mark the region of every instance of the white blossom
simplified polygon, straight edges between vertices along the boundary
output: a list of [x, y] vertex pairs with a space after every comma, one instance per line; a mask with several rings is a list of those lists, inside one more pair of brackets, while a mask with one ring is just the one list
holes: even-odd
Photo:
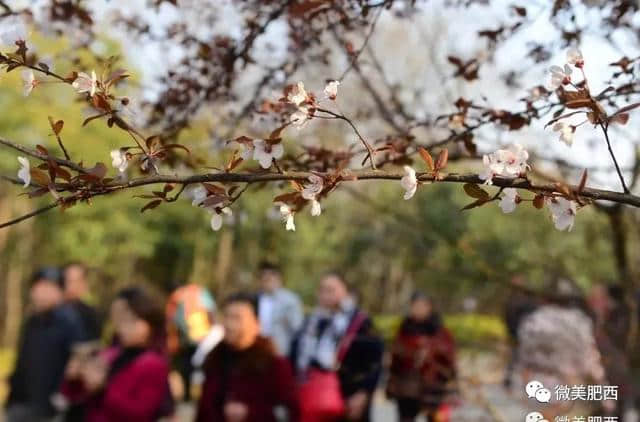
[[551, 88], [556, 89], [562, 85], [570, 83], [572, 70], [568, 64], [564, 64], [564, 68], [557, 66], [551, 66], [550, 70], [551, 74]]
[[254, 151], [255, 147], [254, 149], [253, 143], [248, 143], [246, 144], [242, 143], [240, 144], [241, 150], [240, 155], [243, 160], [247, 161], [253, 157]]
[[529, 155], [527, 151], [519, 144], [512, 144], [506, 149], [500, 149], [490, 154], [483, 156], [484, 171], [478, 176], [485, 181], [485, 184], [492, 184], [492, 178], [497, 175], [504, 177], [517, 177], [526, 172], [529, 167], [527, 163]]
[[281, 204], [279, 209], [282, 218], [285, 223], [286, 231], [294, 231], [296, 230], [294, 218], [294, 214], [295, 214], [287, 204]]
[[224, 207], [224, 208], [213, 210], [211, 220], [211, 226], [212, 230], [217, 231], [222, 227], [223, 221], [223, 216], [232, 216], [232, 211], [229, 207]]
[[547, 205], [551, 213], [555, 228], [561, 231], [567, 230], [571, 231], [574, 223], [577, 210], [577, 205], [575, 201], [568, 200], [565, 198], [560, 197], [547, 200]]
[[110, 153], [112, 160], [112, 166], [117, 169], [120, 173], [124, 173], [128, 166], [128, 159], [126, 150], [120, 149], [112, 150]]
[[313, 174], [308, 177], [310, 183], [305, 185], [302, 193], [302, 197], [307, 200], [314, 200], [322, 191], [324, 186], [324, 182], [323, 178], [317, 175]]
[[258, 161], [262, 168], [266, 169], [270, 168], [272, 163], [273, 159], [279, 159], [284, 155], [284, 149], [282, 143], [278, 143], [273, 145], [268, 143], [265, 140], [257, 139], [253, 141], [254, 148], [254, 152], [253, 156], [254, 160]]
[[322, 210], [321, 207], [320, 202], [315, 199], [314, 198], [311, 202], [311, 215], [313, 216], [317, 216], [321, 215]]
[[574, 136], [575, 127], [571, 125], [567, 125], [566, 123], [562, 122], [558, 122], [553, 126], [553, 130], [560, 133], [560, 137], [559, 140], [563, 142], [568, 146], [571, 146], [573, 142]]
[[97, 88], [97, 77], [95, 71], [91, 71], [91, 76], [83, 72], [80, 72], [75, 80], [72, 84], [73, 88], [79, 93], [89, 93], [92, 98], [94, 96]]
[[24, 186], [25, 188], [29, 186], [31, 182], [30, 163], [28, 159], [21, 156], [17, 158], [21, 166], [17, 174], [18, 178], [24, 182]]
[[287, 101], [297, 106], [301, 105], [308, 100], [308, 95], [305, 90], [303, 82], [298, 82], [290, 91], [287, 96]]
[[340, 86], [340, 81], [335, 80], [328, 82], [324, 89], [324, 93], [327, 99], [334, 100], [337, 98], [338, 90], [339, 84]]
[[299, 106], [295, 112], [291, 114], [290, 119], [291, 123], [301, 129], [312, 117], [312, 113], [311, 115], [312, 110], [310, 107], [302, 105], [304, 106]]
[[192, 188], [188, 191], [188, 195], [192, 200], [192, 205], [194, 206], [198, 206], [206, 199], [208, 195], [208, 191], [202, 185], [198, 185], [198, 186]]
[[23, 86], [24, 90], [23, 92], [25, 97], [30, 95], [33, 90], [39, 83], [31, 69], [27, 70], [24, 70], [22, 73]]
[[517, 194], [517, 189], [513, 188], [505, 188], [503, 191], [503, 195], [499, 204], [500, 207], [504, 213], [509, 213], [513, 212], [516, 208], [519, 198]]
[[582, 67], [584, 64], [584, 59], [580, 50], [574, 47], [574, 48], [569, 49], [567, 52], [567, 61], [568, 63], [577, 67]]
[[417, 189], [418, 183], [415, 170], [409, 166], [404, 166], [404, 170], [405, 174], [401, 179], [401, 185], [405, 190], [404, 199], [407, 200], [413, 197]]

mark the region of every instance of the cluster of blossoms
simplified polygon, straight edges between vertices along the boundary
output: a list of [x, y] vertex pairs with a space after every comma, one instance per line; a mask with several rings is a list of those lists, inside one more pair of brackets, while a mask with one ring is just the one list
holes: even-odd
[[317, 198], [322, 191], [324, 187], [324, 182], [323, 178], [317, 175], [311, 175], [308, 179], [310, 183], [305, 185], [302, 193], [302, 197], [307, 200], [311, 202], [311, 216], [319, 216], [321, 213], [321, 206]]
[[[492, 184], [492, 180], [494, 176], [510, 178], [526, 177], [526, 172], [530, 167], [527, 162], [529, 154], [520, 144], [514, 144], [505, 149], [500, 149], [492, 153], [483, 156], [484, 171], [478, 176], [488, 185]], [[544, 200], [549, 210], [556, 229], [563, 231], [572, 229], [577, 211], [577, 202], [561, 197], [551, 197]], [[404, 191], [404, 200], [410, 199], [415, 195], [417, 188], [420, 183], [414, 169], [409, 166], [404, 166], [404, 175], [399, 182]], [[514, 212], [518, 204], [523, 201], [516, 188], [504, 188], [501, 192], [499, 206], [504, 213], [510, 213]]]
[[[285, 99], [286, 102], [293, 105], [297, 108], [291, 115], [289, 119], [290, 123], [300, 128], [304, 126], [307, 122], [313, 118], [317, 107], [316, 100], [313, 94], [307, 92], [305, 88], [304, 83], [300, 81], [289, 89]], [[325, 98], [334, 101], [336, 100], [338, 93], [339, 81], [334, 80], [328, 82], [324, 89]]]
[[[79, 94], [87, 93], [90, 97], [94, 96], [98, 88], [99, 84], [95, 71], [91, 71], [91, 76], [83, 72], [79, 73], [74, 81], [71, 85]], [[41, 84], [41, 81], [35, 77], [33, 70], [29, 69], [23, 71], [21, 75], [23, 83], [23, 92], [25, 97], [30, 95], [35, 88]], [[47, 64], [49, 69], [53, 69], [51, 65]]]
[[[244, 136], [234, 140], [241, 145], [240, 157], [245, 161], [252, 159], [264, 169], [268, 169], [284, 155], [284, 147], [278, 133], [288, 125], [302, 127], [319, 112], [328, 114], [336, 118], [345, 118], [320, 107], [313, 93], [306, 92], [303, 81], [285, 88], [285, 97], [279, 100], [296, 108], [289, 116], [286, 124], [274, 132], [269, 139], [252, 139]], [[516, 144], [483, 156], [484, 171], [479, 175], [486, 185], [492, 185], [494, 177], [511, 178], [525, 177], [530, 167], [528, 163], [529, 154], [521, 145]], [[232, 216], [229, 196], [213, 194], [205, 184], [189, 190], [193, 205], [207, 210], [211, 215], [211, 228], [217, 231], [222, 227], [224, 216]], [[550, 196], [543, 200], [550, 211], [555, 227], [560, 230], [572, 230], [578, 203], [560, 196]], [[79, 94], [85, 94], [90, 98], [108, 93], [109, 81], [102, 82], [93, 70], [90, 74], [81, 72], [68, 82]], [[308, 182], [299, 188], [298, 198], [310, 202], [311, 216], [319, 216], [323, 212], [319, 200], [325, 188], [323, 177], [314, 174], [308, 177]], [[563, 85], [573, 85], [571, 78], [571, 65], [582, 69], [584, 62], [579, 51], [573, 50], [567, 54], [567, 64], [562, 68], [555, 66], [551, 69], [553, 86], [557, 88]], [[414, 168], [404, 165], [400, 183], [404, 191], [404, 199], [409, 201], [415, 194], [420, 183]], [[499, 205], [504, 213], [512, 213], [523, 199], [515, 188], [503, 188], [501, 192]], [[294, 203], [278, 202], [279, 211], [287, 230], [296, 231], [294, 215], [303, 205], [303, 201]], [[110, 152], [113, 167], [121, 174], [125, 173], [135, 154], [125, 147]], [[29, 68], [23, 72], [24, 92], [28, 96], [41, 82], [34, 75], [35, 68]], [[20, 169], [17, 176], [27, 188], [31, 182], [31, 169], [28, 159], [19, 156]], [[560, 122], [554, 126], [554, 130], [560, 132], [561, 140], [571, 146], [575, 127]], [[324, 94], [326, 100], [336, 101], [340, 81], [332, 80], [325, 85]], [[21, 32], [9, 33], [0, 31], [4, 43], [7, 38], [22, 40], [24, 36]], [[428, 163], [436, 179], [441, 168], [429, 156]], [[153, 158], [145, 153], [141, 167], [153, 165]], [[460, 122], [459, 117], [451, 123], [457, 126]]]
[[206, 209], [211, 215], [210, 225], [212, 230], [216, 231], [220, 230], [223, 224], [223, 216], [231, 217], [233, 214], [231, 209], [225, 206], [221, 206], [219, 202], [216, 202], [210, 205], [206, 201], [209, 196], [206, 188], [200, 185], [188, 191], [191, 198], [193, 206]]
[[[581, 52], [575, 48], [571, 48], [567, 53], [566, 58], [566, 62], [562, 67], [555, 65], [550, 68], [551, 79], [550, 84], [551, 89], [555, 90], [565, 86], [575, 86], [571, 78], [573, 72], [572, 67], [573, 66], [581, 70], [584, 68], [584, 59]], [[576, 130], [576, 126], [562, 122], [557, 122], [553, 127], [553, 131], [558, 132], [560, 136], [559, 140], [569, 146], [573, 145], [574, 134]]]
[[550, 85], [551, 89], [557, 89], [561, 86], [570, 85], [572, 84], [571, 76], [573, 72], [571, 66], [582, 69], [584, 66], [584, 59], [581, 52], [575, 48], [571, 48], [567, 53], [566, 58], [566, 62], [563, 67], [555, 65], [550, 67], [551, 78]]
[[479, 176], [487, 185], [491, 185], [494, 176], [499, 176], [509, 178], [515, 178], [524, 175], [530, 167], [527, 162], [529, 154], [520, 144], [514, 144], [505, 149], [500, 149], [490, 154], [484, 154], [483, 159], [484, 170]]
[[[324, 189], [324, 178], [314, 174], [308, 177], [309, 183], [304, 184], [300, 195], [305, 200], [311, 202], [311, 209], [310, 211], [312, 216], [320, 216], [322, 211], [318, 198]], [[296, 231], [295, 220], [295, 211], [290, 204], [279, 202], [276, 204], [279, 208], [279, 212], [287, 231]]]

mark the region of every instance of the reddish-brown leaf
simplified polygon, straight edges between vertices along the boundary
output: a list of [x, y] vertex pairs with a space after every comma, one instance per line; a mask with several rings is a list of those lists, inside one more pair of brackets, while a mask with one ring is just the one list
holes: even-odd
[[226, 195], [226, 190], [222, 187], [213, 184], [207, 183], [202, 183], [202, 184], [209, 193], [215, 195]]
[[50, 124], [50, 125], [55, 135], [58, 136], [62, 130], [64, 126], [64, 121], [62, 120], [54, 121], [52, 117], [50, 116], [48, 117]]
[[447, 150], [446, 148], [441, 150], [436, 161], [435, 166], [435, 171], [438, 171], [446, 167], [446, 166], [448, 162], [448, 148]]
[[431, 155], [425, 148], [421, 147], [419, 149], [419, 153], [422, 158], [428, 166], [429, 170], [433, 172], [435, 169], [435, 167], [433, 159]]
[[36, 168], [31, 168], [30, 172], [32, 181], [41, 186], [48, 186], [51, 181], [49, 175], [46, 173]]
[[295, 202], [296, 199], [300, 196], [300, 192], [291, 192], [279, 195], [274, 198], [273, 202], [277, 202], [290, 203]]

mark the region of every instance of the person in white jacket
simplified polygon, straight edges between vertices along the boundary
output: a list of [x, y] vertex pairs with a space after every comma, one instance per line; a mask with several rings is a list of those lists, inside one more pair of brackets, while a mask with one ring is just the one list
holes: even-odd
[[271, 339], [276, 346], [280, 355], [288, 356], [292, 340], [303, 324], [304, 316], [300, 298], [293, 292], [283, 287], [282, 273], [276, 265], [264, 261], [259, 268], [259, 281], [261, 290], [259, 297], [259, 316], [262, 335]]

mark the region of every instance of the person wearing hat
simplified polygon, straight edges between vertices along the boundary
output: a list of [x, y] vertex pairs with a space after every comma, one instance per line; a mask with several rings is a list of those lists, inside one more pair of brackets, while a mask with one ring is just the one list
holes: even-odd
[[29, 295], [29, 312], [22, 328], [14, 370], [9, 380], [10, 393], [7, 402], [7, 422], [32, 422], [47, 421], [54, 417], [56, 412], [52, 400], [59, 388], [73, 345], [83, 338], [82, 325], [76, 314], [69, 308], [64, 305], [64, 290], [61, 272], [56, 268], [45, 268], [36, 272], [31, 280]]

